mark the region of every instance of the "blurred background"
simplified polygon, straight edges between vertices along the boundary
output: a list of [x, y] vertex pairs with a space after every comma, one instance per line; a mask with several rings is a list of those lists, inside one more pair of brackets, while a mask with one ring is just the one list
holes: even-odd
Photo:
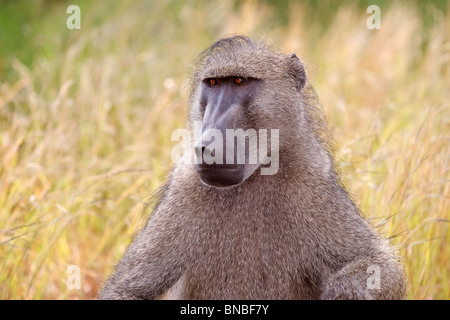
[[[92, 299], [133, 237], [151, 213], [148, 203], [155, 190], [163, 184], [172, 164], [170, 151], [177, 143], [170, 141], [171, 132], [185, 124], [187, 105], [187, 79], [195, 56], [220, 37], [236, 34], [245, 34], [275, 45], [287, 53], [294, 52], [305, 61], [307, 73], [317, 91], [336, 143], [335, 156], [344, 181], [363, 214], [379, 232], [397, 246], [408, 277], [408, 299], [450, 299], [450, 205], [449, 143], [450, 133], [450, 6], [446, 1], [169, 1], [0, 0], [0, 299]], [[81, 9], [81, 30], [69, 30], [65, 23], [71, 15], [65, 12], [72, 3]], [[381, 29], [367, 29], [367, 7], [377, 4], [381, 10]], [[71, 264], [80, 268], [80, 289], [71, 289], [67, 284]]]

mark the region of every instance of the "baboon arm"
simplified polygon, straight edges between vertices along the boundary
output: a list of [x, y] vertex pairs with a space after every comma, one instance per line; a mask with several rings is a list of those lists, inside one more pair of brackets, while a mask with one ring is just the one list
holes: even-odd
[[100, 299], [112, 300], [115, 299], [156, 299], [174, 284], [181, 276], [184, 270], [184, 264], [187, 259], [186, 255], [187, 251], [184, 245], [182, 230], [175, 220], [169, 221], [174, 217], [165, 217], [158, 213], [148, 221], [147, 225], [140, 233], [129, 247], [126, 253], [116, 268], [115, 272], [107, 281], [99, 296]]
[[322, 289], [321, 299], [328, 300], [356, 300], [405, 299], [405, 289], [406, 291], [403, 271], [394, 255], [389, 252], [380, 251], [379, 254], [360, 257], [348, 263], [342, 268], [330, 276], [323, 282]]

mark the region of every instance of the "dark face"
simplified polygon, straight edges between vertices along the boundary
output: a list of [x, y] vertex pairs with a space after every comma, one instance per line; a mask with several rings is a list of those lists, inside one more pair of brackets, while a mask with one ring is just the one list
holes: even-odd
[[232, 134], [236, 133], [235, 129], [245, 129], [238, 123], [243, 123], [243, 112], [252, 102], [253, 97], [262, 81], [254, 78], [243, 78], [235, 76], [221, 78], [207, 78], [202, 81], [200, 105], [203, 115], [201, 139], [196, 142], [195, 152], [200, 163], [195, 166], [203, 183], [210, 186], [219, 187], [231, 187], [239, 184], [254, 172], [258, 165], [249, 160], [248, 142], [251, 139], [247, 136], [244, 148]]

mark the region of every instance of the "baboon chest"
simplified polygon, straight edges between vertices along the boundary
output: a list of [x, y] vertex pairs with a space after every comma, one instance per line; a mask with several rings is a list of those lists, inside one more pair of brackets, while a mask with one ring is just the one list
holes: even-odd
[[[294, 227], [284, 220], [271, 221], [270, 217], [264, 216], [247, 217], [244, 213], [242, 219], [236, 218], [224, 217], [211, 224], [205, 223], [205, 228], [200, 228], [197, 242], [199, 254], [193, 258], [190, 266], [183, 276], [183, 297], [194, 299], [273, 299], [274, 297], [284, 299], [312, 298], [310, 283], [304, 281], [305, 278], [312, 278], [306, 274], [308, 269], [302, 256], [303, 249], [299, 247], [301, 239], [296, 239], [290, 229]], [[291, 244], [296, 242], [295, 247]]]

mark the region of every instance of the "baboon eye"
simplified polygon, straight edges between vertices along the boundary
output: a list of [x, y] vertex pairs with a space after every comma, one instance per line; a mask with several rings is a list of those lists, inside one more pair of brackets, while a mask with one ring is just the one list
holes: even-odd
[[235, 79], [235, 83], [237, 84], [241, 84], [246, 81], [244, 80], [246, 79], [244, 79], [240, 77], [236, 77]]
[[209, 81], [210, 85], [214, 86], [214, 85], [218, 84], [217, 83], [216, 79], [210, 79]]

